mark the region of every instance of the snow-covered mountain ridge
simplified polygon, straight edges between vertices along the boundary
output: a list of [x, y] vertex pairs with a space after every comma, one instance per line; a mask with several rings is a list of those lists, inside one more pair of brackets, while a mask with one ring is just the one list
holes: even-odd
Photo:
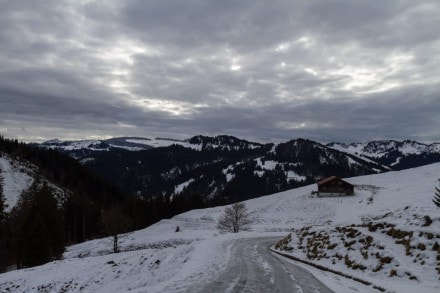
[[370, 159], [378, 163], [388, 166], [393, 169], [404, 169], [416, 159], [423, 160], [431, 160], [430, 162], [439, 160], [440, 156], [440, 143], [426, 144], [409, 140], [400, 141], [390, 140], [383, 140], [381, 141], [374, 141], [366, 143], [331, 143], [327, 144], [328, 147], [365, 159]]
[[166, 147], [175, 144], [187, 147], [191, 147], [191, 144], [187, 141], [163, 138], [155, 138], [153, 139], [141, 137], [118, 137], [114, 138], [97, 140], [85, 140], [63, 141], [57, 139], [49, 140], [37, 145], [50, 149], [54, 149], [66, 152], [85, 151], [85, 150], [94, 151], [108, 151], [113, 148], [122, 149], [130, 151], [138, 151], [151, 149], [157, 147]]
[[121, 149], [129, 151], [141, 151], [161, 147], [168, 147], [173, 145], [177, 145], [196, 150], [229, 150], [254, 149], [263, 146], [261, 143], [251, 142], [231, 136], [223, 135], [212, 137], [199, 135], [188, 139], [183, 140], [168, 138], [122, 137], [117, 137], [108, 139], [96, 140], [84, 140], [62, 141], [58, 139], [54, 139], [39, 143], [31, 143], [45, 148], [58, 150], [67, 153], [73, 157], [79, 159], [92, 152], [96, 152], [109, 151], [113, 149]]
[[[187, 147], [201, 150], [203, 145], [207, 148], [224, 148], [228, 146], [238, 146], [235, 148], [244, 148], [242, 147], [255, 148], [268, 143], [258, 142], [253, 142], [231, 136], [223, 135], [213, 137], [207, 136], [199, 135], [184, 140], [170, 138], [122, 137], [116, 137], [108, 139], [81, 140], [63, 141], [58, 139], [54, 139], [39, 143], [33, 143], [47, 148], [64, 150], [69, 151], [74, 150], [89, 149], [98, 151], [107, 150], [111, 148], [120, 148], [132, 151], [136, 151], [149, 149], [157, 147], [166, 147], [172, 145], [180, 145]], [[415, 141], [409, 140], [398, 141], [394, 140], [380, 140], [361, 143], [343, 143], [335, 142], [324, 144], [328, 147], [357, 155], [364, 155], [372, 157], [381, 157], [392, 151], [398, 151], [405, 155], [411, 154], [432, 153], [436, 153], [440, 152], [440, 143], [427, 144]]]
[[[330, 239], [330, 243], [337, 243], [334, 253], [340, 252], [342, 259], [339, 268], [353, 275], [357, 274], [392, 292], [438, 292], [440, 286], [436, 269], [439, 265], [433, 249], [434, 241], [440, 242], [440, 213], [431, 201], [440, 171], [440, 162], [422, 167], [373, 175], [349, 178], [345, 179], [356, 186], [354, 196], [346, 197], [318, 198], [311, 194], [317, 185], [311, 185], [245, 201], [255, 220], [252, 231], [232, 235], [218, 233], [215, 228], [217, 220], [223, 211], [223, 207], [189, 211], [144, 229], [125, 235], [121, 242], [121, 253], [111, 254], [112, 243], [109, 238], [93, 240], [69, 247], [62, 260], [29, 269], [7, 273], [0, 275], [0, 291], [12, 290], [16, 292], [34, 292], [45, 290], [49, 292], [75, 292], [80, 290], [88, 292], [130, 291], [139, 292], [187, 292], [199, 288], [200, 284], [209, 284], [227, 265], [231, 246], [236, 239], [247, 237], [275, 236], [284, 237], [294, 228], [297, 232], [309, 225], [309, 234], [321, 231], [341, 231], [345, 236], [345, 242], [357, 241], [346, 247], [343, 240], [336, 236]], [[376, 272], [367, 270], [348, 268], [344, 262], [343, 248], [348, 253], [353, 268], [353, 263], [372, 265], [377, 258], [368, 254], [367, 264], [363, 264], [362, 240], [369, 235], [373, 237], [371, 242], [377, 249], [385, 263], [382, 269]], [[336, 292], [377, 292], [372, 289], [342, 278], [304, 266]], [[412, 256], [405, 256], [405, 244], [395, 242], [409, 238], [392, 238], [398, 232], [381, 233], [382, 229], [378, 226], [376, 232], [369, 230], [368, 222], [373, 226], [382, 223], [388, 229], [394, 224], [394, 230], [414, 231], [410, 242]], [[353, 231], [353, 238], [348, 237], [350, 227], [362, 232], [362, 238]], [[314, 259], [325, 265], [332, 266], [331, 261]], [[429, 226], [423, 226], [427, 216], [433, 221]], [[180, 232], [175, 232], [176, 225], [180, 227]], [[421, 250], [421, 244], [425, 244], [425, 250]], [[396, 275], [389, 272], [396, 269]]]
[[[177, 145], [196, 150], [239, 150], [260, 148], [266, 145], [273, 145], [274, 147], [282, 143], [273, 144], [268, 142], [267, 144], [248, 141], [231, 136], [221, 135], [213, 137], [199, 135], [188, 139], [182, 140], [167, 138], [122, 137], [100, 140], [61, 141], [57, 139], [47, 141], [37, 145], [47, 148], [54, 149], [64, 152], [77, 159], [83, 159], [86, 163], [95, 152], [109, 151], [113, 149], [121, 149], [131, 151], [138, 151], [147, 150], [159, 147], [168, 147], [173, 145]], [[381, 140], [362, 143], [341, 143], [335, 142], [326, 144], [324, 146], [350, 155], [366, 161], [373, 162], [391, 170], [399, 170], [440, 161], [440, 143], [427, 144], [409, 140], [398, 141], [394, 140]]]
[[[335, 150], [317, 142], [303, 139], [295, 139], [284, 143], [272, 144], [261, 144], [225, 135], [211, 137], [199, 135], [187, 140], [124, 138], [113, 139], [113, 143], [101, 141], [64, 142], [54, 141], [39, 146], [56, 149], [75, 158], [80, 162], [128, 193], [148, 198], [162, 196], [173, 198], [177, 195], [188, 196], [196, 193], [209, 200], [224, 197], [230, 198], [237, 197], [235, 201], [255, 196], [264, 195], [307, 184], [326, 176], [335, 175], [344, 177], [381, 172], [391, 169], [367, 158], [363, 158]], [[135, 151], [141, 145], [150, 147], [139, 151]], [[114, 147], [117, 140], [120, 147]]]

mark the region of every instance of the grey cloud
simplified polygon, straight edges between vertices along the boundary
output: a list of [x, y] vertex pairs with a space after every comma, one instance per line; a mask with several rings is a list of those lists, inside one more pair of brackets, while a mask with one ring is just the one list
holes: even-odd
[[30, 138], [130, 135], [187, 137], [198, 133], [213, 134], [224, 133], [248, 137], [287, 139], [298, 136], [326, 141], [337, 140], [344, 141], [389, 138], [411, 138], [430, 141], [439, 139], [440, 108], [438, 62], [439, 40], [436, 25], [439, 21], [439, 9], [435, 0], [419, 2], [404, 0], [375, 2], [342, 0], [332, 1], [281, 0], [275, 1], [166, 1], [152, 0], [110, 1], [3, 1], [0, 15], [0, 132], [13, 137]]
[[[284, 103], [254, 109], [244, 108], [236, 108], [232, 109], [222, 108], [219, 115], [208, 109], [197, 118], [201, 121], [216, 121], [211, 124], [216, 126], [209, 130], [214, 133], [227, 132], [232, 129], [248, 136], [246, 129], [258, 129], [257, 133], [265, 134], [270, 133], [272, 138], [281, 138], [302, 136], [317, 139], [321, 141], [365, 141], [369, 139], [418, 139], [437, 140], [437, 135], [432, 136], [431, 126], [440, 124], [440, 115], [438, 111], [440, 106], [439, 91], [435, 90], [427, 95], [420, 96], [420, 88], [416, 87], [388, 93], [386, 97], [382, 94], [358, 100], [350, 99], [337, 99], [325, 103], [321, 101], [312, 101], [295, 104]], [[293, 125], [308, 124], [312, 123], [312, 126], [301, 128], [280, 128], [276, 126], [279, 121], [287, 122]], [[410, 95], [402, 95], [402, 93], [413, 93]], [[236, 126], [243, 126], [238, 130]]]

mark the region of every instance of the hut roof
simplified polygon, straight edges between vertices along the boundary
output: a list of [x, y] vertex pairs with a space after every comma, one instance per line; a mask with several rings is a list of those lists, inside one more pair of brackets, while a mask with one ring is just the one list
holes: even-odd
[[336, 176], [331, 176], [329, 177], [328, 177], [317, 182], [318, 187], [319, 186], [323, 184], [325, 184], [336, 179], [340, 180], [341, 181], [350, 185], [353, 185], [343, 180]]

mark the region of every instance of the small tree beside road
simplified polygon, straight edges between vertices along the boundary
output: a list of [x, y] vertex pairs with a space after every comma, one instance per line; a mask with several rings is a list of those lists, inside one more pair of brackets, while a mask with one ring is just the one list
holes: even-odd
[[249, 231], [252, 223], [252, 220], [245, 204], [243, 203], [236, 203], [232, 205], [227, 207], [226, 207], [222, 215], [218, 221], [217, 225], [217, 229], [222, 232], [226, 232], [237, 233], [241, 231]]
[[107, 233], [113, 237], [113, 252], [115, 253], [119, 252], [118, 239], [120, 234], [126, 231], [129, 226], [129, 218], [121, 212], [120, 208], [112, 207], [107, 210], [104, 210], [102, 214], [102, 223]]

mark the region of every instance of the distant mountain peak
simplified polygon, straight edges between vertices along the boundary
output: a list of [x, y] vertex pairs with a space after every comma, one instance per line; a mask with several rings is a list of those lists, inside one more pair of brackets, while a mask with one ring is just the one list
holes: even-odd
[[352, 144], [340, 143], [331, 143], [326, 145], [329, 147], [362, 158], [367, 158], [396, 170], [420, 166], [431, 163], [440, 161], [440, 146], [437, 142], [429, 145], [412, 140], [405, 140], [401, 141], [393, 140], [379, 140], [365, 143]]
[[48, 140], [43, 142], [42, 144], [57, 144], [62, 143], [62, 141], [58, 139], [55, 138], [55, 139]]
[[264, 144], [249, 141], [232, 136], [228, 135], [220, 135], [211, 137], [211, 136], [198, 135], [189, 139], [188, 141], [190, 144], [201, 145], [201, 150], [212, 149], [218, 149], [225, 150], [255, 148], [262, 147]]

